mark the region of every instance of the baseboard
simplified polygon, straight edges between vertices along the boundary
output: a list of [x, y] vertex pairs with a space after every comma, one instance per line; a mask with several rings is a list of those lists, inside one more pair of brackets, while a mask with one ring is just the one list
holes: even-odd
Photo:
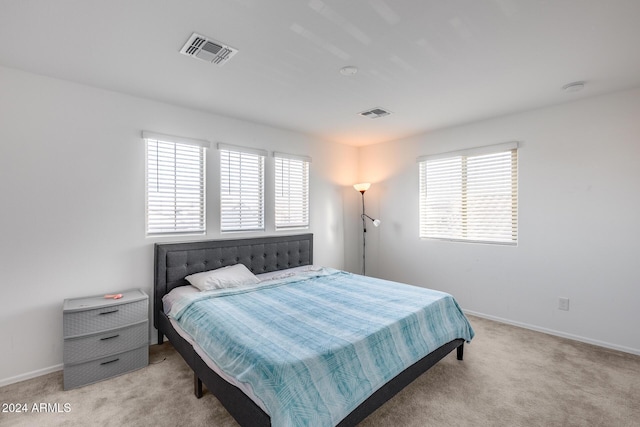
[[26, 373], [12, 377], [4, 379], [0, 379], [0, 387], [16, 383], [34, 378], [54, 372], [62, 370], [64, 365], [63, 364], [60, 364]]
[[463, 309], [463, 313], [486, 319], [527, 329], [577, 341], [610, 349], [632, 354], [636, 355], [640, 355], [640, 349], [636, 349], [606, 342], [592, 339], [551, 329], [541, 327], [494, 316]]

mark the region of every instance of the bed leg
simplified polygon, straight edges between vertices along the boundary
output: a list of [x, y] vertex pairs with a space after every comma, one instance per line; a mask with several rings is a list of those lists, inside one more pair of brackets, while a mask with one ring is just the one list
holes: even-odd
[[194, 371], [194, 392], [195, 396], [199, 399], [203, 396], [202, 387], [202, 382], [198, 377]]
[[464, 343], [461, 344], [461, 345], [457, 347], [457, 360], [463, 360], [464, 347]]
[[160, 345], [163, 343], [164, 335], [162, 332], [158, 331], [158, 336], [157, 334], [158, 341], [157, 339], [157, 344]]

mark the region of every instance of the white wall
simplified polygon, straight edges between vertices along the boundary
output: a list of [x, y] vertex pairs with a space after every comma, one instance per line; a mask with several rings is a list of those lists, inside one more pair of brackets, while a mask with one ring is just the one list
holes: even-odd
[[[2, 300], [0, 314], [0, 386], [60, 368], [62, 361], [62, 303], [65, 298], [107, 293], [138, 286], [152, 295], [153, 242], [173, 240], [188, 240], [219, 237], [218, 172], [217, 151], [214, 147], [207, 153], [207, 235], [172, 238], [145, 238], [144, 201], [145, 149], [140, 133], [144, 130], [311, 156], [311, 228], [315, 241], [314, 254], [316, 263], [348, 269], [357, 264], [354, 245], [344, 238], [356, 224], [350, 218], [357, 218], [357, 205], [349, 187], [357, 177], [357, 149], [314, 139], [304, 135], [25, 73], [0, 67], [0, 277]], [[269, 227], [264, 234], [275, 234], [270, 211], [267, 217]], [[224, 237], [256, 236], [255, 233], [235, 233]], [[273, 186], [269, 184], [267, 188], [267, 198]]]
[[[638, 242], [640, 238], [640, 89], [467, 125], [390, 143], [358, 149], [318, 140], [300, 134], [61, 81], [0, 67], [0, 287], [3, 302], [0, 312], [0, 386], [62, 367], [62, 302], [64, 298], [111, 292], [137, 286], [150, 293], [152, 285], [153, 243], [158, 241], [218, 238], [217, 150], [208, 151], [208, 235], [168, 239], [144, 237], [144, 146], [139, 133], [145, 130], [312, 156], [311, 217], [317, 263], [357, 272], [360, 268], [360, 198], [350, 185], [360, 180], [374, 183], [366, 195], [367, 213], [383, 220], [381, 228], [367, 227], [367, 273], [451, 292], [468, 311], [640, 354], [639, 316], [640, 278]], [[513, 140], [522, 141], [519, 157], [520, 223], [518, 248], [419, 240], [418, 235], [418, 186], [416, 156]], [[558, 296], [571, 298], [571, 309], [567, 312], [557, 310]], [[268, 217], [269, 229], [264, 234], [275, 234]]]
[[[380, 229], [370, 228], [367, 258], [368, 271], [373, 275], [439, 289], [453, 294], [467, 311], [536, 329], [640, 354], [640, 309], [640, 221], [640, 90], [633, 90], [476, 123], [364, 148], [360, 152], [360, 180], [374, 183], [367, 196], [369, 214], [383, 219]], [[421, 240], [418, 236], [418, 156], [515, 140], [521, 142], [519, 153], [519, 242], [517, 247]], [[570, 297], [570, 311], [558, 311], [558, 297]]]

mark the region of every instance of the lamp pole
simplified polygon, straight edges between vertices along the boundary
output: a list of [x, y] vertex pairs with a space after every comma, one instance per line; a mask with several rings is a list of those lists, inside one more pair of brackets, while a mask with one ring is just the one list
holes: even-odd
[[364, 195], [365, 191], [359, 191], [361, 192], [362, 204], [362, 212], [361, 216], [363, 229], [363, 259], [362, 274], [366, 276], [366, 250], [365, 252], [366, 246], [366, 225], [365, 210]]
[[366, 218], [370, 219], [375, 227], [379, 226], [381, 221], [379, 219], [375, 219], [371, 217], [365, 213], [365, 207], [364, 194], [370, 187], [371, 183], [360, 183], [354, 185], [354, 188], [361, 193], [362, 205], [362, 213], [361, 215], [363, 231], [363, 238], [362, 242], [363, 250], [362, 255], [363, 259], [362, 264], [362, 274], [366, 276]]

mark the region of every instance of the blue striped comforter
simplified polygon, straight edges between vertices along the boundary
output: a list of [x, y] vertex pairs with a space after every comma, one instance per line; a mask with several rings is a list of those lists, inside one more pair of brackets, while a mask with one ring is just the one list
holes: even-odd
[[334, 426], [379, 388], [403, 370], [442, 345], [456, 338], [472, 340], [474, 332], [452, 296], [441, 292], [353, 274], [331, 269], [321, 269], [285, 279], [264, 282], [250, 288], [220, 290], [188, 296], [176, 303], [169, 313], [221, 369], [241, 382], [248, 383], [267, 409], [273, 426]]

